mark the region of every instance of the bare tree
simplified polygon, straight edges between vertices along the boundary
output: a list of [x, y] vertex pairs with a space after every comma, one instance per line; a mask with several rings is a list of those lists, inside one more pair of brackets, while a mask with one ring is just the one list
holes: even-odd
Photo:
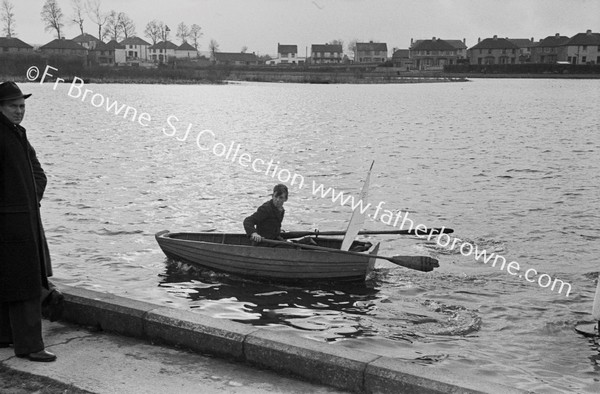
[[190, 30], [188, 26], [183, 22], [182, 22], [178, 25], [177, 30], [176, 37], [180, 39], [181, 39], [182, 43], [185, 43], [190, 35]]
[[127, 38], [131, 36], [134, 36], [136, 33], [135, 25], [132, 19], [124, 13], [120, 13], [122, 14], [120, 22], [121, 33], [123, 34], [124, 38]]
[[60, 39], [62, 38], [61, 31], [64, 25], [62, 22], [63, 16], [64, 16], [61, 9], [56, 0], [47, 0], [42, 9], [41, 16], [42, 20], [45, 24], [45, 30], [48, 31], [55, 30], [57, 34], [57, 38]]
[[162, 31], [161, 26], [163, 23], [156, 20], [153, 20], [147, 24], [144, 31], [144, 35], [149, 38], [152, 42], [154, 44], [156, 44], [162, 37]]
[[112, 9], [108, 15], [108, 17], [104, 26], [104, 31], [102, 35], [103, 37], [107, 37], [112, 40], [120, 41], [122, 34], [121, 28], [120, 26], [123, 13], [118, 13]]
[[102, 34], [103, 32], [102, 28], [105, 24], [110, 14], [104, 13], [101, 10], [101, 0], [88, 0], [86, 4], [86, 9], [87, 13], [90, 18], [98, 27], [98, 39], [102, 40], [103, 38]]
[[82, 2], [82, 0], [72, 0], [73, 9], [72, 24], [78, 25], [79, 28], [82, 35], [84, 34], [84, 30], [83, 26], [84, 22], [84, 15], [85, 11], [84, 6]]
[[1, 14], [0, 20], [2, 21], [3, 25], [2, 31], [4, 32], [6, 37], [11, 38], [15, 33], [15, 22], [13, 10], [15, 6], [8, 0], [3, 0], [0, 6], [0, 10]]
[[214, 59], [216, 51], [219, 51], [219, 45], [217, 41], [213, 39], [211, 39], [209, 45], [209, 50], [211, 54], [211, 55]]
[[190, 35], [189, 35], [196, 50], [198, 50], [199, 45], [199, 41], [200, 37], [204, 34], [201, 32], [201, 28], [198, 24], [193, 24], [190, 29]]
[[161, 37], [164, 42], [168, 41], [169, 37], [170, 29], [167, 25], [160, 22], [159, 26], [160, 30]]

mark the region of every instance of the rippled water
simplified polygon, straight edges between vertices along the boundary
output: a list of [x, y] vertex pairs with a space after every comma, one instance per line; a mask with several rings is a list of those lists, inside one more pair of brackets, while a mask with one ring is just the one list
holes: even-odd
[[[316, 340], [427, 364], [434, 368], [474, 375], [524, 389], [548, 392], [599, 392], [599, 345], [574, 333], [575, 323], [589, 320], [599, 266], [600, 170], [599, 104], [600, 80], [519, 80], [477, 80], [465, 83], [390, 85], [343, 85], [241, 84], [217, 86], [86, 85], [92, 92], [83, 100], [69, 96], [69, 86], [29, 84], [23, 88], [33, 93], [24, 124], [50, 179], [42, 208], [57, 279], [65, 283], [188, 309], [204, 314], [277, 329]], [[242, 231], [241, 220], [265, 200], [277, 179], [200, 150], [193, 139], [201, 129], [213, 130], [217, 142], [240, 144], [240, 151], [305, 177], [308, 187], [291, 189], [284, 226], [287, 230], [344, 229], [351, 209], [312, 195], [311, 181], [357, 194], [371, 160], [375, 160], [369, 199], [392, 211], [409, 211], [414, 223], [455, 228], [455, 236], [529, 267], [571, 283], [573, 291], [568, 298], [426, 240], [409, 237], [371, 237], [381, 243], [380, 255], [425, 254], [439, 258], [441, 267], [431, 274], [409, 271], [382, 260], [367, 285], [316, 285], [311, 287], [267, 285], [210, 272], [199, 272], [166, 260], [153, 238], [156, 231]], [[110, 98], [138, 110], [135, 122], [94, 106]], [[364, 224], [367, 229], [392, 229], [375, 218]], [[149, 114], [151, 121], [136, 122], [142, 112]], [[193, 138], [182, 141], [189, 123]], [[212, 142], [201, 138], [201, 146]]]

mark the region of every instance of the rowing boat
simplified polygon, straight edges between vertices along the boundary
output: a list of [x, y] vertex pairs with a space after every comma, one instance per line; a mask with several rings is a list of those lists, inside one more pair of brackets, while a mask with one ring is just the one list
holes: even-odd
[[303, 281], [312, 280], [335, 281], [364, 281], [373, 269], [380, 243], [374, 245], [369, 242], [354, 241], [349, 251], [361, 254], [340, 252], [342, 239], [319, 237], [311, 237], [310, 240], [320, 246], [337, 251], [333, 253], [321, 250], [308, 250], [291, 242], [285, 247], [253, 246], [251, 241], [245, 234], [208, 232], [196, 233], [174, 233], [164, 230], [155, 234], [155, 238], [166, 256], [172, 259], [189, 263], [195, 266], [245, 277], [274, 281]]

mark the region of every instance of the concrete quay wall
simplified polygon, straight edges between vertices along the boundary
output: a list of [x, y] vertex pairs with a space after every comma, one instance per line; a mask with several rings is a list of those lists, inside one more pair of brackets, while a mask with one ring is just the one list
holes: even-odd
[[210, 317], [189, 311], [171, 308], [147, 302], [134, 300], [110, 294], [80, 288], [61, 285], [60, 289], [65, 294], [65, 310], [63, 319], [69, 322], [123, 335], [174, 346], [184, 347], [194, 351], [237, 360], [268, 368], [282, 373], [291, 374], [307, 380], [354, 392], [377, 393], [417, 392], [422, 393], [516, 393], [521, 391], [505, 386], [492, 383], [471, 375], [460, 376], [454, 371], [447, 371], [439, 367], [425, 366], [333, 345], [329, 345], [299, 337], [291, 337], [286, 333]]

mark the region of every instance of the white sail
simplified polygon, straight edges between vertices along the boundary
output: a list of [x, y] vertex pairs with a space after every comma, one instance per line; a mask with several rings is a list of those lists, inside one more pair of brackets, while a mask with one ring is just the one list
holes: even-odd
[[[359, 196], [362, 203], [357, 205], [352, 214], [350, 222], [347, 229], [342, 243], [341, 250], [348, 251], [357, 236], [363, 225], [366, 213], [367, 201], [371, 171], [373, 167], [374, 160], [371, 165]], [[363, 209], [361, 213], [361, 208]]]
[[592, 316], [595, 320], [600, 321], [600, 274], [599, 274], [597, 287], [594, 299], [592, 312]]

